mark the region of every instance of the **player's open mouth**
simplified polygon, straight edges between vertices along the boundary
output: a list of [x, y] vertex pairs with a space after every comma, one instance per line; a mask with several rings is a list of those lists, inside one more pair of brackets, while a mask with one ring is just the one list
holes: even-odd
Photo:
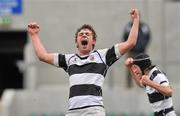
[[86, 40], [82, 40], [81, 43], [83, 46], [87, 45], [88, 43], [88, 41]]

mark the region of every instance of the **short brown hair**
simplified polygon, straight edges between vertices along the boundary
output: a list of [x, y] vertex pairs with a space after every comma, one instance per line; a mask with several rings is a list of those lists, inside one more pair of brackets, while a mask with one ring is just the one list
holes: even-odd
[[93, 36], [93, 39], [96, 40], [97, 36], [95, 31], [91, 25], [87, 24], [83, 24], [80, 28], [78, 28], [75, 34], [75, 38], [77, 38], [79, 32], [83, 29], [87, 29], [91, 31]]

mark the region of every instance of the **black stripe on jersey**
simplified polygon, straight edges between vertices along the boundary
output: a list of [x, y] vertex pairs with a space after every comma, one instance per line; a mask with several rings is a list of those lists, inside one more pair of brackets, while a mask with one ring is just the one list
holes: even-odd
[[162, 110], [158, 112], [156, 112], [155, 111], [154, 116], [164, 116], [164, 113], [166, 115], [167, 114], [173, 111], [174, 111], [174, 107], [172, 106], [169, 108], [167, 108]]
[[106, 64], [109, 66], [111, 66], [114, 62], [118, 60], [116, 57], [115, 50], [114, 46], [108, 50], [106, 56]]
[[158, 75], [156, 74], [162, 73], [158, 70], [155, 70], [150, 77], [150, 80], [152, 80]]
[[101, 75], [105, 76], [106, 69], [106, 65], [102, 63], [90, 63], [88, 64], [82, 65], [80, 66], [75, 64], [70, 66], [69, 67], [68, 72], [70, 76], [74, 74], [78, 74], [89, 73], [101, 74]]
[[[163, 94], [156, 92], [155, 92], [151, 94], [148, 94], [149, 101], [150, 103], [154, 103], [162, 100], [170, 98], [168, 96], [164, 96]], [[170, 95], [170, 97], [171, 97], [171, 96]]]
[[99, 106], [104, 108], [104, 106], [102, 105], [91, 105], [89, 106], [85, 106], [76, 108], [68, 109], [71, 110], [75, 110], [82, 109], [86, 108]]
[[90, 84], [91, 85], [85, 84], [81, 84], [83, 85], [75, 85], [70, 88], [70, 93], [69, 98], [71, 98], [75, 96], [92, 95], [95, 96], [102, 96], [102, 91], [101, 87], [96, 85]]
[[164, 81], [160, 82], [160, 84], [165, 83], [167, 83], [167, 81]]
[[58, 60], [60, 68], [61, 67], [66, 71], [68, 66], [67, 66], [65, 58], [65, 55], [59, 54], [58, 58], [60, 58]]

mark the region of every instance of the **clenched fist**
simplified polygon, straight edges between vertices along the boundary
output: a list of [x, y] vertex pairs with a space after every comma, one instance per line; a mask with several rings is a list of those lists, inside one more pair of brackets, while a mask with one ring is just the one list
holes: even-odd
[[31, 22], [33, 23], [28, 24], [27, 31], [28, 29], [29, 34], [33, 35], [38, 34], [39, 30], [40, 32], [40, 28], [39, 25], [35, 22]]

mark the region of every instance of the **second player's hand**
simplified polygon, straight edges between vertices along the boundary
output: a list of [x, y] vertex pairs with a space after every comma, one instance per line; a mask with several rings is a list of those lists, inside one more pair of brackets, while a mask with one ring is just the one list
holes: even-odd
[[133, 58], [127, 58], [125, 62], [125, 64], [127, 67], [132, 65], [133, 63]]
[[142, 84], [144, 85], [148, 85], [148, 84], [150, 80], [147, 75], [143, 75], [141, 79]]

